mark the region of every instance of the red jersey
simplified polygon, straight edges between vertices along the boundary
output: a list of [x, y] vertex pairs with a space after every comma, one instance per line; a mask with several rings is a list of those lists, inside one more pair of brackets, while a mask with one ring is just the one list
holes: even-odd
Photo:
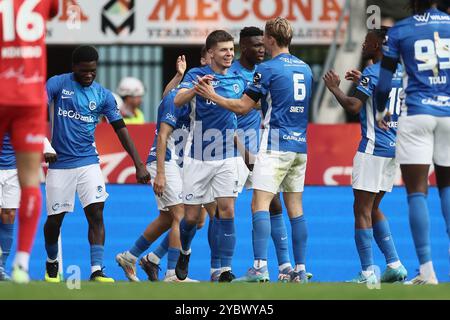
[[41, 106], [46, 104], [46, 94], [45, 87], [47, 71], [47, 59], [45, 39], [47, 20], [54, 17], [58, 13], [59, 0], [0, 0], [0, 85], [1, 89], [0, 100], [0, 106]]

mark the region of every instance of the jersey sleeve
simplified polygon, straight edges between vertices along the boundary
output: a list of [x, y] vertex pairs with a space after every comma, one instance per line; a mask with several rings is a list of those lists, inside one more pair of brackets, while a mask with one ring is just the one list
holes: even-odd
[[269, 68], [263, 63], [258, 65], [254, 73], [253, 82], [248, 85], [245, 91], [245, 95], [246, 94], [256, 101], [260, 99], [257, 98], [265, 97], [268, 93], [271, 76], [271, 72]]
[[383, 44], [383, 53], [385, 57], [393, 58], [394, 59], [399, 59], [400, 57], [399, 32], [399, 27], [395, 26], [389, 30], [387, 35]]
[[49, 14], [48, 20], [49, 18], [49, 20], [57, 16], [59, 9], [59, 0], [47, 0], [50, 1]]
[[119, 108], [115, 99], [111, 92], [107, 89], [106, 92], [105, 99], [103, 105], [102, 112], [107, 118], [109, 122], [110, 123], [122, 119], [122, 117]]
[[372, 67], [366, 67], [363, 71], [360, 82], [359, 83], [356, 89], [364, 94], [369, 97], [371, 97], [374, 93], [376, 85], [377, 76], [374, 71]]
[[178, 114], [177, 109], [182, 109], [180, 108], [175, 108], [173, 101], [173, 97], [169, 95], [164, 98], [163, 105], [162, 116], [160, 121], [169, 125], [174, 128], [176, 127], [177, 118]]
[[188, 72], [184, 77], [183, 81], [179, 84], [178, 89], [191, 89], [194, 87], [194, 83], [192, 82], [196, 81], [198, 73], [197, 68], [195, 68], [188, 71]]
[[57, 94], [60, 90], [60, 81], [59, 77], [56, 76], [49, 79], [46, 84], [47, 100], [47, 105], [50, 106], [55, 100], [57, 96]]

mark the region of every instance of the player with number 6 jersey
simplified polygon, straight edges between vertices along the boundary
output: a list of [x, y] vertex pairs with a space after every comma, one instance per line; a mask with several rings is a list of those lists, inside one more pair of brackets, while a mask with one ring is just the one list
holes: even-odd
[[0, 96], [0, 144], [5, 133], [9, 133], [16, 153], [18, 175], [22, 191], [19, 212], [19, 223], [18, 248], [13, 265], [12, 280], [18, 283], [27, 283], [29, 279], [28, 272], [29, 256], [33, 243], [42, 204], [41, 195], [39, 187], [39, 176], [40, 162], [45, 130], [45, 118], [46, 96], [45, 92], [46, 70], [46, 48], [45, 44], [46, 20], [55, 16], [58, 12], [59, 0], [0, 0], [0, 81], [2, 85], [2, 92]]

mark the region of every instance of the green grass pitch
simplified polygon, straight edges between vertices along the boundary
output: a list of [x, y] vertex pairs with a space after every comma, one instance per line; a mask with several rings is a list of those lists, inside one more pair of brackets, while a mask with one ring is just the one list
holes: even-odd
[[224, 284], [203, 282], [204, 283], [157, 283], [143, 282], [139, 283], [119, 282], [112, 284], [103, 284], [84, 281], [80, 282], [80, 289], [68, 289], [66, 283], [56, 284], [50, 284], [40, 281], [35, 281], [25, 285], [18, 285], [8, 282], [0, 282], [0, 300], [34, 299], [53, 300], [73, 300], [95, 299], [106, 300], [112, 299], [151, 300], [281, 300], [335, 299], [354, 300], [362, 299], [377, 300], [401, 299], [450, 300], [450, 283], [441, 284], [436, 286], [408, 286], [400, 284], [382, 284], [380, 289], [369, 289], [363, 285], [339, 283], [311, 283], [306, 285], [273, 283]]

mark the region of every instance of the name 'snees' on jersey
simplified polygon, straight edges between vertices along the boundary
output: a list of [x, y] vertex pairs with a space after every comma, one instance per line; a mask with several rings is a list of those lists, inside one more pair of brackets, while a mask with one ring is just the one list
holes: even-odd
[[361, 126], [361, 141], [359, 145], [358, 151], [364, 153], [371, 154], [376, 156], [392, 158], [395, 157], [395, 144], [398, 121], [404, 96], [402, 84], [403, 78], [403, 66], [399, 63], [393, 78], [391, 92], [388, 100], [385, 106], [391, 115], [391, 120], [388, 124], [389, 130], [386, 131], [378, 127], [376, 120], [376, 100], [374, 93], [378, 83], [381, 66], [381, 61], [365, 68], [362, 74], [360, 83], [356, 89], [368, 97], [359, 114]]
[[440, 117], [450, 117], [450, 15], [433, 8], [420, 15], [411, 16], [399, 22], [389, 30], [383, 49], [385, 57], [402, 60], [408, 77], [407, 81], [405, 106], [402, 110], [401, 116], [424, 115], [430, 115]]
[[246, 90], [246, 94], [256, 101], [261, 98], [261, 105], [264, 117], [263, 122], [264, 131], [261, 140], [261, 150], [303, 153], [307, 153], [307, 131], [309, 108], [312, 96], [312, 86], [313, 78], [311, 69], [307, 64], [298, 58], [290, 54], [284, 54], [279, 55], [268, 61], [262, 63], [257, 66], [253, 82]]
[[84, 87], [75, 80], [73, 73], [67, 73], [50, 78], [47, 83], [48, 104], [51, 128], [51, 143], [57, 154], [57, 161], [49, 165], [49, 169], [70, 169], [89, 165], [99, 163], [99, 159], [95, 144], [95, 139], [94, 134], [101, 115], [105, 115], [110, 123], [122, 119], [120, 112], [114, 97], [110, 91], [106, 89], [96, 82], [93, 82], [89, 87]]
[[157, 160], [157, 147], [158, 133], [162, 123], [165, 123], [174, 129], [167, 140], [167, 147], [165, 157], [165, 161], [175, 160], [180, 167], [183, 163], [184, 150], [189, 133], [190, 120], [190, 106], [187, 104], [179, 108], [174, 105], [174, 99], [177, 93], [177, 89], [173, 89], [162, 99], [158, 108], [157, 121], [156, 129], [153, 143], [147, 159], [147, 165]]
[[0, 151], [0, 170], [7, 170], [16, 169], [16, 162], [15, 153], [12, 145], [10, 139], [9, 134], [5, 134], [4, 138], [3, 139], [2, 149]]
[[46, 102], [45, 89], [45, 83], [47, 75], [47, 60], [45, 40], [46, 26], [46, 21], [58, 14], [59, 0], [1, 0], [0, 5], [0, 81], [2, 85], [2, 93], [0, 97], [0, 106], [7, 107], [7, 106], [44, 107]]
[[[190, 157], [199, 160], [206, 161], [221, 160], [235, 156], [234, 141], [234, 134], [237, 127], [237, 119], [235, 113], [231, 112], [200, 96], [196, 95], [190, 102], [191, 112], [190, 116], [191, 120], [189, 137], [186, 146], [186, 154]], [[215, 73], [210, 66], [200, 67], [189, 70], [179, 88], [190, 89], [194, 87], [193, 81], [197, 81], [197, 76], [202, 77], [206, 75], [213, 75], [214, 79], [211, 83], [217, 94], [229, 99], [240, 99], [244, 91], [246, 84], [242, 77], [228, 71], [225, 75]]]
[[[253, 109], [245, 115], [237, 115], [237, 134], [241, 141], [243, 141], [245, 148], [251, 152], [252, 154], [256, 154], [259, 150], [260, 142], [261, 116], [261, 111]], [[239, 60], [233, 61], [233, 63], [228, 72], [234, 73], [242, 77], [242, 78], [246, 83], [248, 87], [253, 81], [254, 74], [256, 70], [256, 65], [253, 70], [249, 70], [242, 66]]]

